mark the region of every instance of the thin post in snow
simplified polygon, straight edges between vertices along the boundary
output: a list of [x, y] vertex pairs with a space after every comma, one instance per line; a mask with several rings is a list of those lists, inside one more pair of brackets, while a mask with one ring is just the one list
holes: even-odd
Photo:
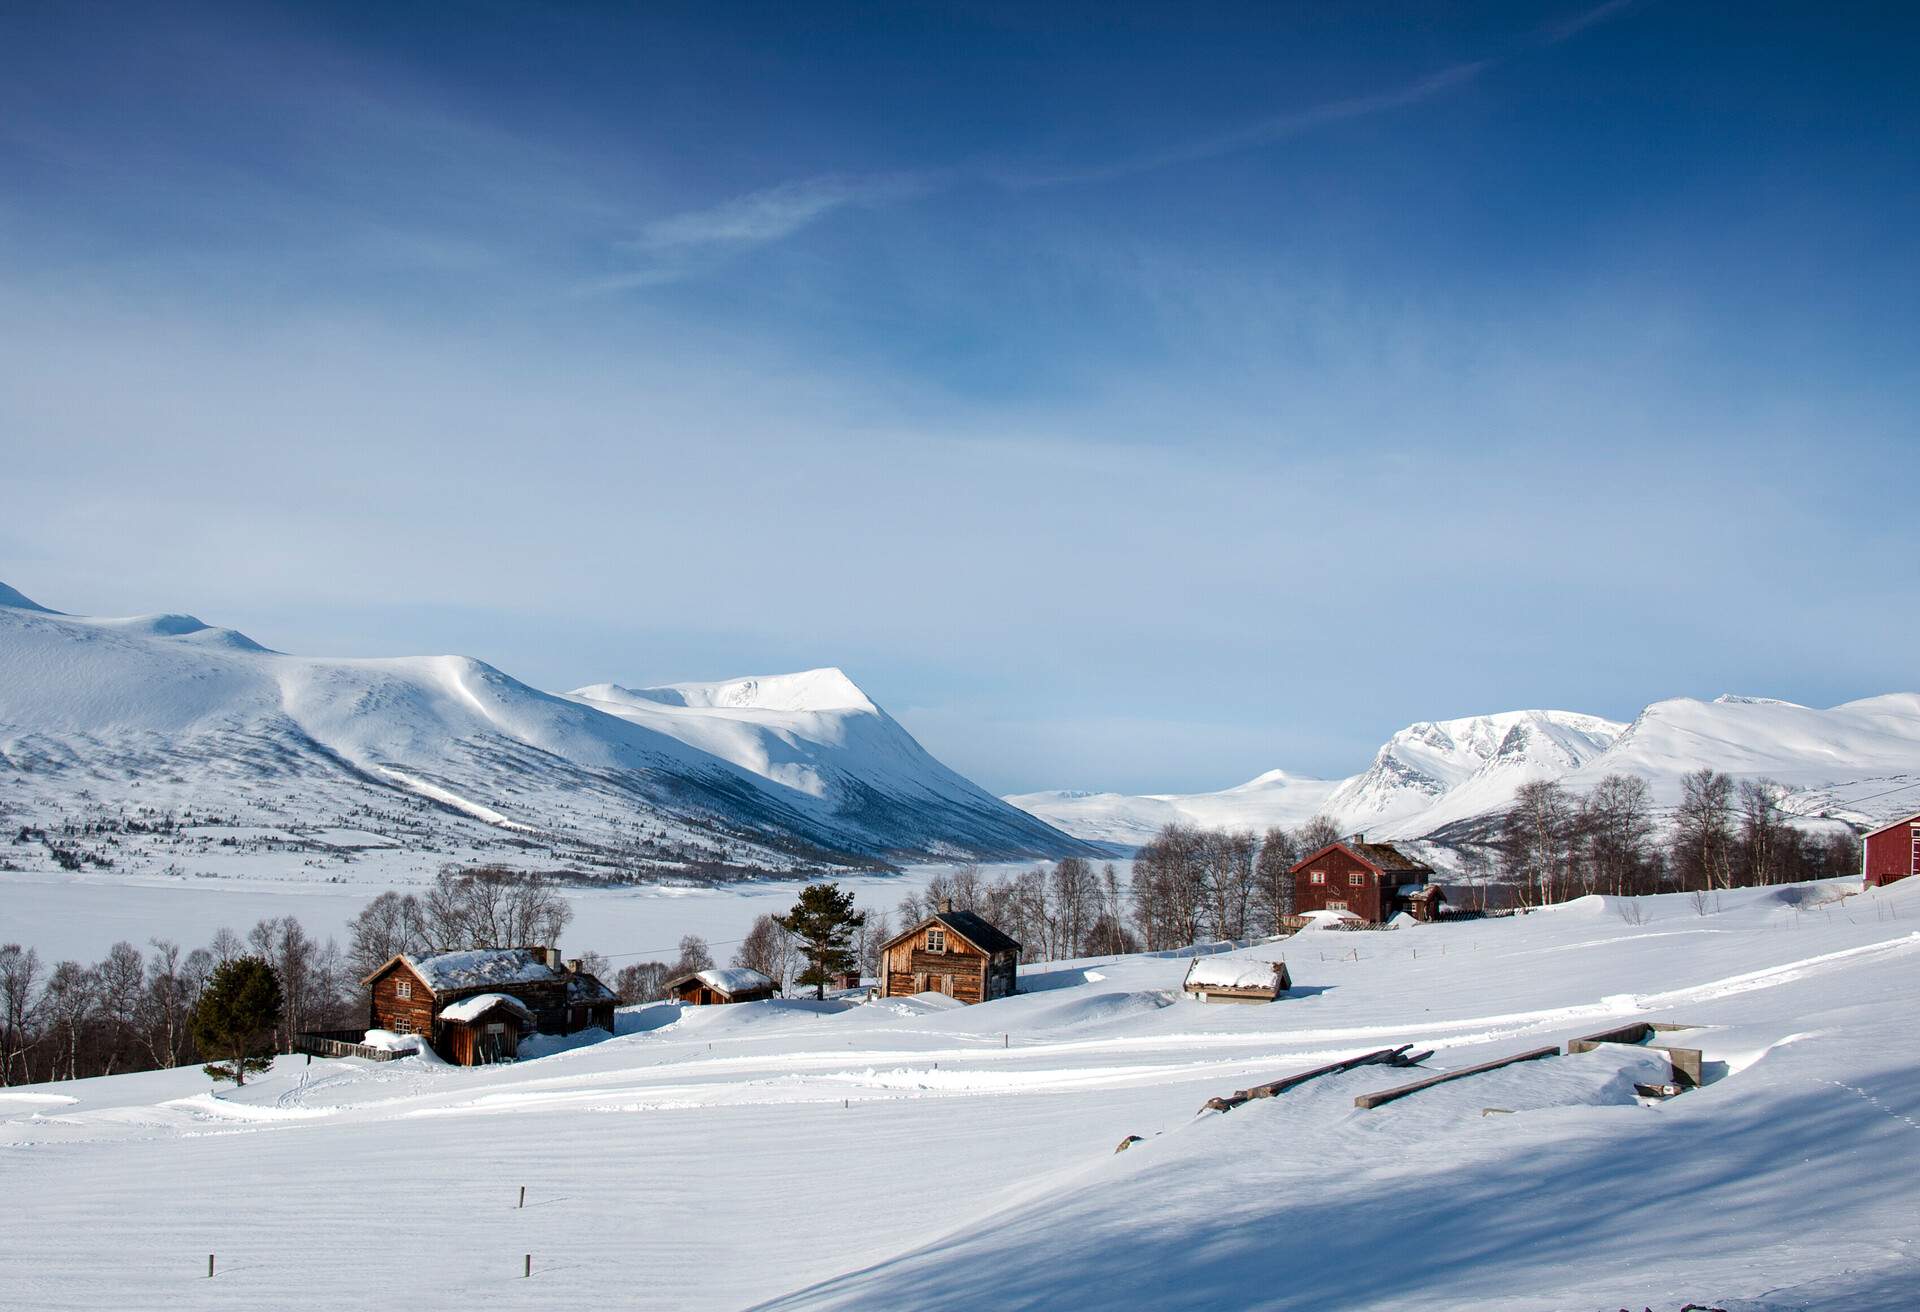
[[530, 1278], [531, 1272], [531, 1253], [524, 1255], [523, 1278]]
[[207, 1278], [213, 1278], [215, 1273], [215, 1254], [209, 1253], [207, 1261]]
[[525, 1205], [526, 1187], [523, 1185], [519, 1187], [518, 1208], [523, 1209]]

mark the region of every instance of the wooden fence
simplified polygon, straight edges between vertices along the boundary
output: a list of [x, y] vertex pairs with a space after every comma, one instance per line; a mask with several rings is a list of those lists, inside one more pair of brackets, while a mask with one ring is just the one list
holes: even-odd
[[296, 1033], [293, 1046], [295, 1051], [326, 1057], [357, 1057], [376, 1062], [393, 1060], [411, 1055], [412, 1051], [396, 1051], [370, 1046], [361, 1042], [367, 1032], [363, 1029], [352, 1030], [312, 1031]]

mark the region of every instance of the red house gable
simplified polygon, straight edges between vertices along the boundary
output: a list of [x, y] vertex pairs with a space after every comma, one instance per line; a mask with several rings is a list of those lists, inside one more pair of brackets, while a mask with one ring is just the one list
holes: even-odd
[[1400, 891], [1404, 885], [1426, 885], [1432, 870], [1406, 856], [1390, 844], [1365, 842], [1360, 836], [1331, 843], [1300, 860], [1291, 869], [1295, 887], [1294, 910], [1297, 915], [1322, 910], [1348, 911], [1366, 921], [1381, 922], [1409, 906]]
[[1863, 843], [1863, 880], [1867, 887], [1881, 886], [1920, 872], [1920, 812], [1895, 821], [1867, 835]]

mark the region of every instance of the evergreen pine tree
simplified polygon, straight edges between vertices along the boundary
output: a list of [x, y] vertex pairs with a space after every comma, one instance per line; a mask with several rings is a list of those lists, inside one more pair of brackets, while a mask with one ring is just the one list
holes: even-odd
[[800, 985], [813, 984], [816, 988], [816, 998], [823, 998], [825, 985], [836, 974], [850, 970], [856, 965], [851, 943], [853, 931], [866, 923], [866, 913], [853, 910], [853, 893], [841, 891], [835, 883], [807, 885], [791, 911], [776, 921], [797, 939], [806, 965], [796, 981]]
[[203, 1069], [214, 1080], [229, 1079], [242, 1086], [247, 1073], [264, 1071], [271, 1066], [274, 1032], [281, 1019], [283, 1003], [279, 980], [269, 963], [259, 956], [242, 956], [223, 962], [214, 971], [193, 1012], [192, 1031], [202, 1056], [219, 1059], [208, 1063]]

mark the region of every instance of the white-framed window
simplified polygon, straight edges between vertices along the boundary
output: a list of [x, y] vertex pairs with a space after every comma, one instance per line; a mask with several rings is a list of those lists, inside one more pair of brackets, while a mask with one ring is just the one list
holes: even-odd
[[397, 1034], [407, 1035], [415, 1032], [414, 1025], [410, 1017], [400, 1016], [394, 1019], [392, 1025], [392, 1031]]
[[1320, 870], [1315, 870], [1310, 872], [1310, 882], [1315, 885], [1324, 885], [1326, 882], [1326, 875], [1324, 871]]
[[395, 998], [403, 1000], [410, 1000], [413, 995], [412, 981], [405, 979], [398, 979], [395, 985]]
[[1362, 871], [1360, 872], [1353, 872], [1350, 876], [1350, 883], [1355, 886], [1364, 886], [1368, 880], [1368, 876], [1366, 872]]
[[1344, 911], [1348, 910], [1348, 906], [1345, 900], [1329, 900], [1326, 905], [1326, 909], [1330, 911]]
[[939, 927], [934, 927], [929, 929], [927, 936], [927, 951], [937, 953], [944, 953], [946, 949], [945, 930]]

